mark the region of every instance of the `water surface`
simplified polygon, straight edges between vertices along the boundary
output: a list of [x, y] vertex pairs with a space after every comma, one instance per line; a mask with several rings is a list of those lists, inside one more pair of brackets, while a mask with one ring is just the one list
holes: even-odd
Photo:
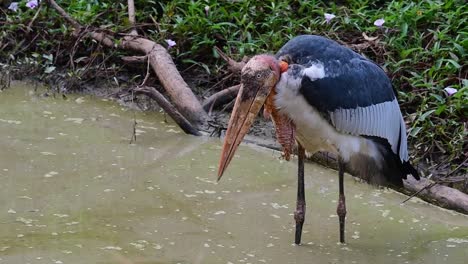
[[[219, 139], [186, 136], [172, 123], [166, 123], [160, 114], [135, 112], [108, 101], [87, 96], [45, 97], [23, 84], [16, 84], [10, 89], [0, 92], [0, 228], [0, 263], [466, 263], [468, 256], [468, 217], [430, 205], [415, 198], [402, 206], [404, 195], [388, 190], [380, 190], [346, 176], [345, 189], [347, 197], [347, 245], [338, 244], [338, 222], [336, 214], [337, 186], [337, 172], [312, 164], [306, 164], [307, 213], [302, 246], [293, 246], [296, 163], [280, 161], [278, 153], [252, 146], [241, 146], [220, 184], [215, 182], [221, 143]], [[130, 145], [135, 114], [137, 122], [137, 141]]]

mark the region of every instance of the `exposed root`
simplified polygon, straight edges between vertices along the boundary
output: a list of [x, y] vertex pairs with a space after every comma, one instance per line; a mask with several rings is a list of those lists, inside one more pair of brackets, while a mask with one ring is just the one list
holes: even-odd
[[174, 106], [160, 93], [153, 87], [144, 86], [142, 87], [134, 88], [133, 91], [137, 94], [144, 94], [148, 96], [157, 102], [160, 107], [174, 120], [185, 133], [197, 136], [201, 136], [201, 134], [184, 116], [180, 114]]
[[220, 91], [214, 94], [209, 97], [204, 101], [203, 106], [204, 110], [208, 112], [211, 112], [213, 108], [223, 105], [233, 100], [237, 95], [239, 91], [240, 87], [240, 85], [236, 85], [231, 87], [230, 87]]

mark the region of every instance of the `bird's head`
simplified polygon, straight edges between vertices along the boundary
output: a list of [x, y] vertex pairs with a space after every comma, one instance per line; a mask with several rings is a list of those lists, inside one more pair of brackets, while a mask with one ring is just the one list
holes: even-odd
[[276, 85], [280, 78], [281, 73], [287, 70], [288, 66], [286, 62], [277, 60], [274, 56], [268, 55], [257, 55], [250, 59], [247, 64], [243, 67], [241, 74], [241, 86], [238, 94], [235, 103], [230, 119], [223, 146], [218, 173], [218, 180], [221, 178], [225, 170], [232, 159], [237, 148], [248, 131], [258, 113], [264, 104], [267, 97]]

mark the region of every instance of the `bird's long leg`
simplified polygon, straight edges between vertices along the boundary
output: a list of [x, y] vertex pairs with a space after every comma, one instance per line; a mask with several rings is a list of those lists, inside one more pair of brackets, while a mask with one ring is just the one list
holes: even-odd
[[305, 219], [306, 205], [305, 199], [304, 182], [304, 167], [305, 151], [303, 147], [298, 142], [298, 184], [297, 195], [296, 210], [294, 213], [294, 218], [296, 222], [295, 239], [295, 244], [299, 245], [301, 242], [302, 231], [303, 225]]
[[345, 225], [346, 207], [344, 191], [344, 164], [341, 158], [338, 159], [339, 171], [339, 197], [337, 209], [337, 214], [339, 218], [340, 232], [340, 241], [341, 243], [345, 243]]

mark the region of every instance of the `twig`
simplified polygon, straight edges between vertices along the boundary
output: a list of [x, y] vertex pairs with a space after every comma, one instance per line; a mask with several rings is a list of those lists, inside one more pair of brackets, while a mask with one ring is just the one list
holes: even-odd
[[150, 75], [150, 61], [148, 58], [147, 63], [147, 71], [144, 79], [140, 85], [139, 85], [140, 87], [145, 85]]
[[135, 12], [134, 0], [128, 0], [128, 10], [129, 22], [131, 26], [130, 35], [134, 35], [134, 36], [138, 35], [138, 34], [134, 26], [135, 26], [136, 23]]
[[203, 104], [203, 108], [207, 111], [217, 106], [223, 105], [224, 104], [230, 101], [236, 97], [240, 88], [240, 85], [236, 85], [231, 87], [230, 87], [220, 91], [214, 94], [207, 98]]
[[244, 61], [238, 62], [232, 59], [228, 56], [219, 48], [215, 46], [215, 48], [220, 57], [227, 62], [229, 70], [234, 73], [240, 73], [243, 67], [245, 66], [246, 62]]
[[29, 32], [33, 29], [31, 28], [33, 24], [37, 18], [39, 14], [42, 9], [43, 4], [42, 6], [40, 2], [39, 4], [39, 7], [36, 12], [34, 16], [30, 22], [29, 24], [28, 22], [27, 31]]
[[401, 204], [403, 204], [419, 194], [423, 191], [431, 188], [437, 184], [436, 182], [433, 182], [429, 184], [422, 188], [416, 192], [414, 193], [402, 202]]
[[[137, 138], [136, 129], [137, 125], [136, 116], [135, 110], [133, 110], [133, 122], [134, 120], [133, 125], [132, 136], [130, 140], [129, 144], [131, 144], [135, 142], [136, 142]], [[131, 93], [132, 91], [132, 104], [134, 101], [134, 92], [132, 89]]]
[[444, 178], [446, 178], [454, 173], [468, 162], [468, 158], [467, 158], [462, 162], [461, 162], [458, 166], [443, 177]]
[[48, 0], [49, 4], [66, 20], [76, 29], [74, 30], [81, 30], [82, 26], [75, 20], [63, 9], [53, 0]]

